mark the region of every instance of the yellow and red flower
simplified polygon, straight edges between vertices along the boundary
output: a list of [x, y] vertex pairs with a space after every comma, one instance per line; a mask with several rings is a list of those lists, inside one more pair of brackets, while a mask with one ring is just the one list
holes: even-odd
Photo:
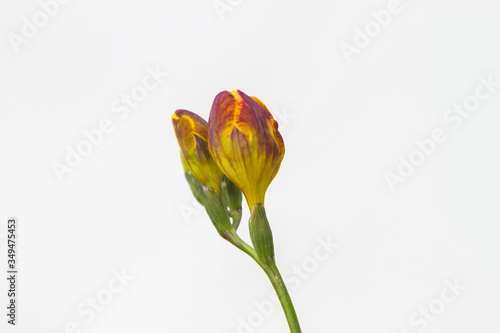
[[265, 105], [257, 98], [249, 96], [238, 90], [230, 92], [224, 91], [216, 96], [211, 109], [208, 126], [208, 144], [210, 152], [218, 166], [223, 173], [239, 187], [245, 196], [250, 210], [257, 204], [264, 204], [266, 190], [278, 172], [285, 150], [283, 140], [278, 130], [278, 125]]
[[221, 182], [223, 178], [223, 174], [212, 157], [209, 151], [207, 138], [208, 134], [208, 125], [206, 121], [194, 113], [186, 110], [176, 110], [172, 117], [172, 122], [174, 129], [181, 151], [184, 168], [189, 171], [201, 182], [205, 185], [214, 188], [217, 192], [221, 193]]

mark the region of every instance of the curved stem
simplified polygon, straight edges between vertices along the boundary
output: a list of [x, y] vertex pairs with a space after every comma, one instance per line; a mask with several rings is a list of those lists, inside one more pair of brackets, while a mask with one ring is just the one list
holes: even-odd
[[235, 233], [234, 233], [229, 241], [235, 246], [247, 254], [252, 258], [262, 267], [257, 254], [255, 250], [244, 241]]
[[259, 258], [255, 250], [245, 242], [235, 233], [232, 244], [234, 245], [254, 259], [264, 271], [268, 277], [278, 297], [284, 311], [291, 333], [301, 333], [301, 329], [299, 323], [293, 304], [282, 277], [274, 261], [263, 263]]
[[286, 286], [276, 265], [273, 261], [272, 263], [268, 263], [268, 267], [261, 265], [272, 284], [274, 289], [277, 294], [285, 314], [291, 333], [301, 333], [301, 329], [299, 323], [292, 301], [288, 292]]

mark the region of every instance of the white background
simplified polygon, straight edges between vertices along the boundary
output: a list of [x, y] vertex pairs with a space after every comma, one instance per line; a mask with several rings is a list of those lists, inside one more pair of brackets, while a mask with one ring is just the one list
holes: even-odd
[[[185, 181], [170, 118], [177, 108], [191, 109], [207, 119], [214, 96], [222, 90], [239, 89], [264, 101], [280, 124], [287, 151], [280, 171], [267, 192], [266, 207], [274, 235], [278, 265], [284, 273], [305, 264], [310, 273], [291, 273], [296, 288], [290, 290], [304, 332], [449, 332], [500, 332], [499, 237], [500, 161], [498, 157], [500, 86], [456, 128], [442, 118], [448, 109], [474, 95], [480, 76], [500, 82], [500, 1], [402, 1], [387, 26], [374, 33], [367, 45], [347, 59], [340, 47], [346, 43], [355, 46], [356, 31], [375, 21], [371, 11], [387, 10], [389, 1], [231, 1], [230, 10], [219, 15], [212, 1], [70, 1], [16, 49], [10, 41], [42, 8], [37, 1], [0, 0], [0, 156], [0, 233], [5, 237], [7, 218], [14, 215], [19, 221], [19, 269], [18, 326], [6, 324], [7, 283], [0, 273], [0, 331], [52, 333], [73, 332], [288, 332], [282, 309], [275, 307], [263, 314], [254, 303], [267, 300], [273, 289], [256, 264], [218, 236], [205, 213], [194, 202]], [[434, 128], [442, 128], [448, 138], [392, 190], [385, 177], [386, 172], [396, 173], [401, 160], [418, 149], [414, 141], [429, 139]], [[112, 120], [113, 130], [70, 172], [58, 179], [53, 164], [65, 162], [68, 146], [74, 149], [85, 137], [82, 132], [97, 128], [104, 118]], [[156, 67], [170, 74], [126, 116], [113, 112], [112, 105], [128, 94]], [[77, 309], [99, 294], [102, 300], [115, 271], [135, 277], [92, 318], [77, 314]], [[321, 263], [314, 255], [320, 237], [340, 245]], [[438, 314], [425, 325], [410, 323], [410, 316], [431, 305]], [[445, 280], [466, 286], [448, 305], [440, 301], [442, 293], [449, 296]], [[0, 238], [2, 272], [6, 259], [5, 239]], [[240, 230], [248, 240], [246, 209]], [[250, 319], [252, 326], [238, 329], [239, 324]]]

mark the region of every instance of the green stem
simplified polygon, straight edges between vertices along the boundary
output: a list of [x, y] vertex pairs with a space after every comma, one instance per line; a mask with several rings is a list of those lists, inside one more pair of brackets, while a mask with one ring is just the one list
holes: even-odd
[[278, 297], [284, 311], [291, 333], [301, 333], [301, 330], [296, 313], [291, 299], [281, 275], [274, 261], [266, 263], [261, 262], [255, 250], [245, 242], [236, 234], [234, 234], [235, 238], [233, 238], [233, 245], [234, 245], [254, 259], [264, 271], [268, 277]]
[[233, 233], [229, 241], [235, 246], [247, 254], [252, 258], [262, 267], [257, 254], [255, 250], [244, 241], [235, 233]]
[[262, 265], [261, 266], [265, 272], [271, 282], [273, 287], [277, 294], [285, 314], [291, 333], [301, 333], [301, 329], [298, 320], [292, 301], [288, 292], [286, 286], [276, 265], [273, 261], [267, 267]]

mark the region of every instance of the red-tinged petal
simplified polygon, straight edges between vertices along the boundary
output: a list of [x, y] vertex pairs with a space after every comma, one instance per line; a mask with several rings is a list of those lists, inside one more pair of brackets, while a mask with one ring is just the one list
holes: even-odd
[[257, 203], [263, 203], [267, 188], [279, 169], [284, 153], [284, 144], [277, 128], [277, 123], [263, 103], [258, 99], [247, 95], [237, 89], [231, 92], [223, 91], [216, 96], [210, 114], [208, 140], [211, 153], [220, 168], [244, 193], [250, 208]]
[[215, 162], [209, 152], [207, 139], [208, 125], [206, 121], [194, 113], [186, 110], [177, 110], [172, 117], [172, 121], [174, 129], [181, 151], [183, 158], [183, 166], [188, 170], [199, 180], [204, 184], [209, 186], [220, 192], [221, 188], [220, 185], [223, 175]]

